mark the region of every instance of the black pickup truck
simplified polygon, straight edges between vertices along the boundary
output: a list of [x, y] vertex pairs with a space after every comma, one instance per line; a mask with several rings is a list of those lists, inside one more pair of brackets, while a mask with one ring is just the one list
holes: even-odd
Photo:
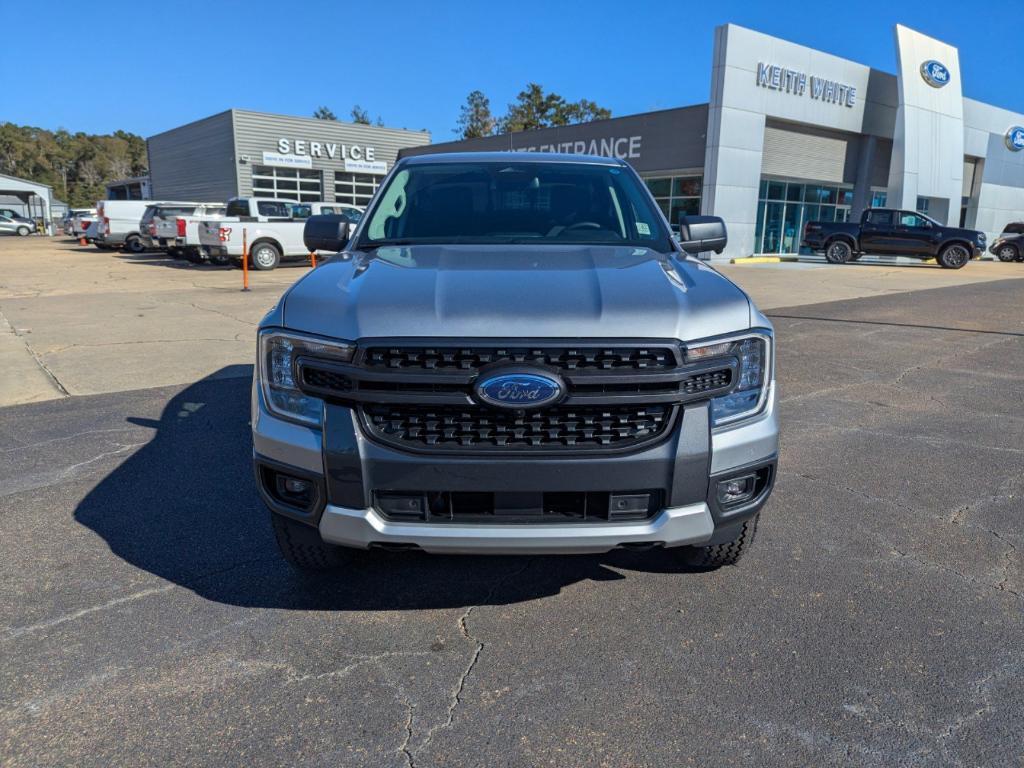
[[979, 258], [985, 251], [986, 237], [983, 232], [944, 226], [924, 215], [911, 211], [883, 208], [872, 208], [863, 213], [859, 224], [838, 222], [810, 221], [805, 227], [802, 245], [815, 252], [822, 252], [830, 263], [840, 264], [855, 260], [864, 254], [881, 254], [907, 256], [923, 259], [935, 258], [942, 267], [952, 269], [962, 268], [973, 258]]

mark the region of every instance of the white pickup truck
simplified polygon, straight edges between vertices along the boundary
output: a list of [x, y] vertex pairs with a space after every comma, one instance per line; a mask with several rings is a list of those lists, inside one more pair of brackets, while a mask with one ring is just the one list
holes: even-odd
[[225, 216], [219, 219], [201, 221], [198, 226], [200, 246], [206, 249], [210, 259], [215, 262], [225, 259], [241, 264], [243, 249], [243, 230], [246, 235], [251, 267], [258, 270], [273, 270], [283, 260], [308, 258], [309, 252], [303, 243], [304, 218], [295, 217], [293, 209], [294, 201], [259, 198], [233, 198], [227, 201]]

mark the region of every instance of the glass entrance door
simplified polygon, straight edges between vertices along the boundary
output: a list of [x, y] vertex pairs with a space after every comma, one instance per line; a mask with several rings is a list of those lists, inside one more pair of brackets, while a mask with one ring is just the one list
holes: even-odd
[[848, 221], [854, 191], [840, 186], [766, 179], [761, 181], [755, 239], [755, 253], [774, 254], [792, 254], [800, 252], [800, 243], [806, 223], [813, 220], [836, 221]]

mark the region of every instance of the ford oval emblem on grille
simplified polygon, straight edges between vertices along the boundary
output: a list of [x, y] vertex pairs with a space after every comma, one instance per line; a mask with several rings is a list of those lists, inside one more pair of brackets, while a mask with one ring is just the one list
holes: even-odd
[[563, 395], [564, 387], [560, 380], [553, 376], [544, 374], [523, 372], [506, 372], [485, 376], [475, 386], [476, 395], [483, 402], [496, 407], [511, 409], [533, 409], [554, 403]]
[[951, 76], [949, 70], [940, 62], [933, 60], [928, 60], [921, 64], [920, 71], [923, 78], [931, 87], [940, 88], [946, 85], [950, 82]]

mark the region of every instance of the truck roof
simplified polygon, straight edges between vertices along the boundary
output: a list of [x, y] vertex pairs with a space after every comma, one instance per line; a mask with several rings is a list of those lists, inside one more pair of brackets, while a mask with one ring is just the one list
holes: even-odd
[[617, 158], [593, 155], [565, 153], [509, 151], [499, 151], [497, 152], [461, 152], [424, 154], [404, 157], [399, 162], [404, 165], [412, 165], [430, 163], [493, 162], [497, 163], [514, 161], [527, 162], [584, 164], [593, 164], [615, 166], [625, 165], [624, 161]]

